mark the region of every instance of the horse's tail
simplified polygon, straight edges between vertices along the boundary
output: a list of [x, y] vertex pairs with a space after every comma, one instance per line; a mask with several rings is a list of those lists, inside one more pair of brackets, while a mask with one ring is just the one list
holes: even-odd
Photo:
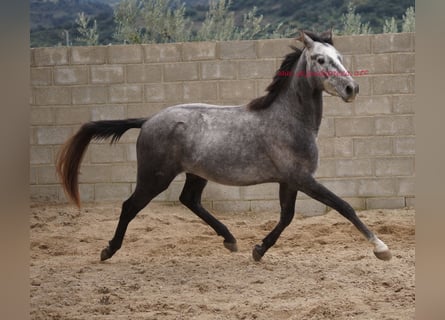
[[86, 123], [81, 127], [77, 133], [67, 140], [59, 152], [56, 167], [57, 173], [61, 181], [64, 190], [68, 197], [80, 208], [80, 203], [78, 185], [78, 173], [81, 162], [88, 145], [92, 139], [103, 140], [111, 137], [111, 143], [116, 143], [126, 131], [132, 128], [141, 128], [143, 123], [148, 119], [144, 118], [138, 119], [114, 120], [95, 121]]

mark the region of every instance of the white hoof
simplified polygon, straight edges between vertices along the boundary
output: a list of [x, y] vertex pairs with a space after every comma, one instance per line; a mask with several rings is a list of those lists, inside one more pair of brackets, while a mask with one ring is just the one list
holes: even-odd
[[392, 257], [392, 255], [386, 244], [382, 241], [376, 237], [374, 237], [371, 241], [374, 245], [374, 253], [377, 258], [381, 260], [387, 261], [391, 259]]

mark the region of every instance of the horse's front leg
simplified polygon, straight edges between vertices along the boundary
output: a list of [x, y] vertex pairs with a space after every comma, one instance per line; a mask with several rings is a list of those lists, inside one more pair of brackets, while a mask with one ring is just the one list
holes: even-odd
[[259, 244], [254, 247], [252, 253], [254, 261], [259, 261], [268, 249], [274, 245], [279, 237], [283, 231], [291, 222], [294, 216], [295, 210], [295, 203], [297, 194], [297, 190], [291, 188], [286, 184], [280, 184], [280, 189], [279, 193], [280, 197], [280, 202], [281, 210], [280, 219], [278, 223], [272, 231], [263, 239], [262, 244]]
[[354, 225], [366, 238], [370, 242], [374, 245], [374, 253], [376, 257], [382, 260], [390, 260], [392, 256], [390, 251], [385, 243], [381, 240], [371, 231], [368, 228], [359, 218], [352, 207], [346, 202], [315, 180], [312, 176], [307, 176], [301, 179], [299, 184], [298, 189], [314, 199], [319, 201], [328, 206], [334, 209], [354, 224]]

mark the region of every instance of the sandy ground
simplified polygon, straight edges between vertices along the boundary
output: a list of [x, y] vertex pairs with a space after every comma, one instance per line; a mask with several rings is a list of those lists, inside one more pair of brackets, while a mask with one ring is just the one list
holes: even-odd
[[351, 224], [334, 211], [322, 216], [307, 218], [297, 217], [282, 235], [275, 246], [266, 253], [261, 262], [253, 262], [251, 250], [275, 225], [279, 213], [216, 214], [229, 228], [238, 240], [239, 253], [231, 253], [222, 246], [222, 239], [184, 207], [151, 204], [131, 223], [122, 249], [106, 262], [99, 262], [99, 254], [113, 234], [120, 211], [120, 204], [88, 205], [79, 210], [72, 206], [34, 204], [31, 211], [31, 319], [38, 319], [253, 319], [414, 319], [415, 287], [415, 233], [414, 210], [386, 210], [364, 211], [358, 214], [392, 249], [393, 260], [386, 262], [375, 259], [371, 247]]

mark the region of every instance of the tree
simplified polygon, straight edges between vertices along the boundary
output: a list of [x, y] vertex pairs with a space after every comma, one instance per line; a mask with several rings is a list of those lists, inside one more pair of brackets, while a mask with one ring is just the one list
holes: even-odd
[[80, 35], [77, 39], [81, 44], [86, 44], [84, 45], [91, 46], [98, 45], [99, 33], [98, 35], [97, 23], [95, 19], [92, 27], [89, 27], [91, 21], [90, 17], [86, 16], [84, 12], [80, 12], [82, 13], [78, 13], [78, 17], [76, 18], [77, 30], [78, 31]]
[[392, 19], [385, 19], [383, 27], [383, 33], [396, 33], [398, 32], [397, 23], [394, 17], [390, 18]]
[[415, 14], [414, 7], [408, 7], [406, 11], [404, 15], [403, 14], [402, 32], [415, 32]]
[[114, 38], [120, 42], [127, 43], [157, 43], [174, 42], [189, 41], [191, 36], [190, 21], [185, 18], [185, 4], [178, 1], [180, 0], [123, 0], [116, 6], [115, 13], [115, 20], [118, 26]]
[[347, 9], [347, 13], [342, 15], [341, 21], [343, 26], [341, 33], [346, 35], [361, 34], [367, 34], [371, 33], [371, 29], [368, 22], [363, 24], [361, 20], [361, 15], [356, 13], [356, 8], [352, 1], [348, 3]]
[[114, 17], [116, 24], [117, 28], [115, 32], [114, 37], [118, 42], [126, 44], [127, 43], [142, 43], [142, 33], [140, 23], [140, 11], [143, 5], [142, 1], [138, 0], [122, 0], [116, 7], [114, 13]]
[[197, 34], [196, 38], [198, 41], [213, 40], [218, 40], [222, 41], [226, 40], [230, 40], [234, 38], [235, 30], [235, 22], [234, 13], [229, 11], [229, 8], [231, 4], [231, 0], [225, 1], [227, 0], [210, 0], [209, 5], [209, 9], [203, 22]]

